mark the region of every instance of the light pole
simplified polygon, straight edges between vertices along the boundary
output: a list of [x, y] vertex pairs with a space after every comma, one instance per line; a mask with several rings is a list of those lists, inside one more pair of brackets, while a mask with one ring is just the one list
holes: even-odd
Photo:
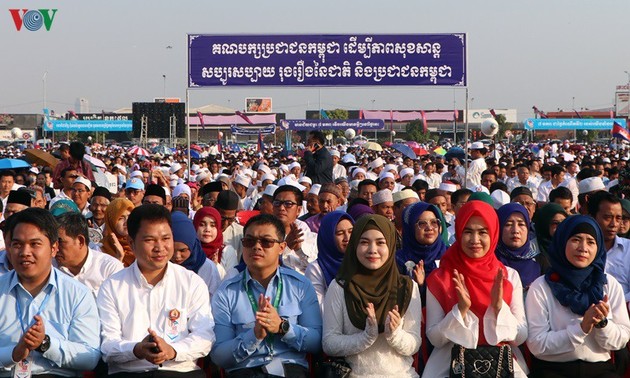
[[166, 74], [164, 74], [162, 75], [163, 79], [163, 94], [164, 102], [166, 102]]

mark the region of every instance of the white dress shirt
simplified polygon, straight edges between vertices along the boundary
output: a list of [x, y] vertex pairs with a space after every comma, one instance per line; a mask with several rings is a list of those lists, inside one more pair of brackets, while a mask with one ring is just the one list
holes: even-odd
[[[222, 276], [218, 267], [221, 266], [216, 264], [211, 260], [207, 258], [202, 266], [199, 269], [197, 273], [204, 281], [208, 288], [209, 294], [211, 299], [213, 294], [215, 293], [219, 286], [222, 280]], [[225, 269], [222, 269], [224, 276], [225, 274]]]
[[324, 304], [324, 300], [328, 287], [328, 286], [325, 280], [325, 277], [319, 264], [317, 259], [312, 262], [308, 264], [304, 274], [306, 278], [310, 280], [315, 290], [319, 304], [322, 315], [323, 315]]
[[552, 182], [551, 180], [549, 181], [544, 181], [538, 186], [538, 190], [536, 198], [535, 196], [537, 202], [549, 202], [549, 193], [554, 189], [556, 188], [552, 186]]
[[606, 261], [606, 265], [605, 269], [607, 273], [613, 276], [621, 286], [626, 302], [630, 301], [630, 240], [616, 235], [613, 247], [607, 251]]
[[344, 295], [344, 289], [333, 279], [325, 297], [323, 324], [322, 346], [324, 353], [333, 356], [344, 356], [351, 368], [353, 377], [381, 378], [386, 377], [418, 377], [417, 372], [412, 368], [413, 356], [419, 349], [422, 341], [421, 336], [422, 307], [420, 294], [417, 286], [414, 282], [411, 299], [407, 309], [401, 320], [399, 327], [390, 334], [387, 330], [383, 333], [379, 333], [377, 328], [366, 325], [365, 329], [359, 329], [354, 326], [349, 318]]
[[123, 262], [107, 254], [88, 248], [87, 257], [85, 262], [79, 273], [75, 277], [68, 268], [58, 265], [57, 261], [53, 259], [53, 265], [66, 274], [87, 286], [96, 297], [98, 294], [99, 289], [102, 284], [108, 277], [124, 268]]
[[568, 308], [560, 304], [553, 294], [543, 275], [531, 284], [526, 299], [526, 303], [529, 334], [527, 340], [527, 346], [534, 356], [542, 360], [554, 362], [563, 362], [579, 360], [590, 362], [599, 362], [608, 361], [611, 357], [611, 351], [623, 349], [630, 338], [630, 322], [621, 286], [612, 275], [606, 274], [608, 284], [604, 285], [604, 295], [608, 295], [610, 310], [607, 317], [609, 323], [602, 329], [593, 328], [589, 334], [585, 334], [581, 328], [581, 323], [583, 316], [575, 314]]
[[295, 250], [290, 249], [288, 245], [285, 248], [282, 255], [283, 266], [290, 268], [302, 274], [304, 274], [308, 264], [316, 260], [318, 252], [317, 243], [317, 234], [311, 231], [307, 224], [301, 220], [296, 220], [296, 223], [303, 233], [303, 241], [299, 249]]
[[[215, 339], [213, 330], [214, 322], [210, 309], [208, 287], [198, 275], [180, 266], [169, 262], [163, 279], [154, 286], [149, 284], [141, 273], [136, 261], [133, 264], [107, 279], [101, 287], [97, 300], [101, 322], [101, 350], [104, 361], [109, 365], [109, 374], [124, 372], [140, 372], [160, 369], [184, 372], [199, 369], [195, 362], [208, 354]], [[174, 348], [177, 354], [174, 360], [166, 361], [159, 367], [145, 360], [139, 360], [133, 353], [134, 346], [146, 337], [148, 328], [152, 329], [169, 344]], [[176, 310], [180, 313], [175, 325], [169, 320], [170, 310]]]
[[333, 180], [335, 180], [338, 178], [347, 176], [347, 172], [345, 167], [343, 165], [339, 164], [335, 164], [333, 167]]
[[[479, 324], [480, 320], [472, 311], [468, 311], [465, 318], [462, 317], [456, 303], [448, 313], [444, 313], [441, 305], [429, 289], [426, 295], [426, 334], [429, 341], [435, 346], [422, 375], [427, 378], [447, 377], [449, 373], [452, 347], [456, 343], [470, 349], [476, 348], [479, 340]], [[527, 378], [528, 369], [518, 347], [526, 340], [528, 331], [523, 302], [523, 291], [520, 277], [514, 269], [507, 267], [508, 279], [512, 285], [513, 289], [511, 302], [509, 306], [504, 302], [497, 317], [490, 305], [483, 317], [484, 332], [488, 345], [496, 345], [500, 342], [504, 342], [511, 346], [512, 353], [515, 357], [513, 362], [515, 377]]]
[[[230, 245], [235, 250], [236, 254], [236, 260], [239, 262], [242, 255], [242, 249], [241, 240], [244, 235], [244, 227], [234, 221], [230, 226], [223, 231], [223, 240], [225, 245]], [[225, 266], [227, 271], [230, 267]]]

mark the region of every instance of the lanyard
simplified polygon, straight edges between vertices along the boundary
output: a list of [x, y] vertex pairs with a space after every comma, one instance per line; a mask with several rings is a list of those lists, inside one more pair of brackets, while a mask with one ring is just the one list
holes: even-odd
[[[251, 287], [245, 282], [246, 272], [243, 272], [243, 284], [246, 289], [247, 295], [254, 314], [258, 311], [258, 305], [253, 294]], [[278, 271], [278, 285], [274, 299], [272, 305], [274, 308], [278, 309], [282, 293], [283, 287], [283, 282], [281, 274]], [[266, 342], [270, 350], [271, 358], [273, 358], [273, 335], [269, 334], [265, 339]]]
[[[20, 301], [18, 297], [17, 292], [18, 289], [16, 287], [16, 305], [17, 313], [23, 333], [26, 333], [26, 328], [24, 324], [23, 317], [23, 313], [20, 305]], [[38, 315], [44, 310], [50, 299], [50, 292], [48, 292], [45, 297], [40, 306], [36, 314], [34, 315]]]

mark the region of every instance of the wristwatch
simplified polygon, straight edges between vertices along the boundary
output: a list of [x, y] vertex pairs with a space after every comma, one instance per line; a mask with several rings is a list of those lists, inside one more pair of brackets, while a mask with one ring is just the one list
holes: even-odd
[[604, 318], [604, 319], [594, 325], [595, 328], [601, 329], [606, 327], [608, 323], [608, 322], [607, 318]]
[[290, 325], [289, 321], [285, 318], [281, 318], [281, 320], [279, 332], [280, 335], [284, 335], [284, 334], [288, 333], [289, 329], [290, 329]]
[[50, 337], [47, 335], [45, 335], [43, 340], [39, 347], [35, 349], [37, 351], [41, 353], [45, 353], [50, 347]]

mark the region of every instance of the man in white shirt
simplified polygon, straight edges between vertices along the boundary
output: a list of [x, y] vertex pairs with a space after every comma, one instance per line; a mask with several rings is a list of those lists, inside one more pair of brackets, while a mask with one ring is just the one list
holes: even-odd
[[303, 274], [308, 264], [317, 258], [317, 234], [311, 232], [309, 226], [304, 222], [297, 219], [301, 211], [303, 197], [303, 193], [297, 187], [290, 185], [283, 185], [276, 189], [273, 196], [273, 213], [285, 225], [286, 245], [282, 253], [283, 265], [293, 269]]
[[87, 222], [81, 214], [74, 212], [69, 212], [63, 214], [57, 218], [59, 225], [59, 250], [55, 257], [53, 265], [63, 272], [74, 278], [89, 288], [96, 298], [100, 287], [105, 279], [124, 268], [122, 262], [111, 256], [89, 248], [89, 234]]
[[331, 150], [331, 154], [333, 162], [333, 179], [336, 180], [339, 178], [343, 177], [347, 177], [347, 173], [346, 169], [343, 165], [339, 164], [340, 158], [340, 152], [336, 150]]
[[86, 178], [80, 175], [74, 182], [70, 193], [73, 201], [77, 206], [82, 215], [88, 218], [92, 215], [89, 209], [89, 199], [91, 195], [91, 191], [92, 187], [91, 182]]
[[517, 167], [517, 177], [508, 180], [507, 186], [510, 193], [517, 187], [527, 187], [532, 193], [534, 199], [537, 199], [538, 184], [536, 181], [530, 178], [530, 172], [528, 167], [524, 164]]
[[174, 246], [170, 214], [164, 206], [149, 204], [135, 208], [128, 218], [128, 229], [131, 246], [137, 259], [132, 265], [113, 275], [101, 286], [97, 299], [101, 321], [101, 351], [108, 366], [110, 377], [132, 377], [136, 374], [144, 376], [149, 372], [151, 377], [167, 377], [180, 376], [200, 378], [205, 376], [195, 363], [208, 354], [215, 339], [213, 329], [214, 323], [210, 308], [208, 288], [202, 279], [192, 271], [170, 262], [174, 252]]
[[[552, 190], [556, 188], [564, 181], [565, 177], [565, 172], [564, 168], [560, 165], [557, 164], [547, 168], [543, 173], [544, 173], [550, 176], [549, 180], [544, 181], [539, 185], [536, 199], [540, 206], [545, 203], [549, 202], [549, 194]], [[549, 171], [549, 174], [545, 173]]]
[[55, 203], [60, 200], [66, 199], [71, 200], [73, 184], [74, 182], [79, 176], [76, 169], [69, 167], [62, 170], [60, 174], [60, 179], [62, 187], [58, 194], [50, 201], [49, 205], [49, 209], [52, 208]]
[[218, 193], [213, 207], [220, 213], [224, 244], [232, 246], [237, 252], [237, 261], [239, 261], [242, 254], [242, 245], [240, 241], [243, 236], [243, 226], [238, 223], [236, 214], [237, 215], [240, 197], [235, 192], [228, 190], [223, 190]]
[[466, 172], [466, 176], [464, 174], [464, 169], [461, 165], [457, 167], [457, 172], [460, 177], [466, 177], [466, 187], [470, 189], [481, 185], [481, 173], [487, 169], [487, 165], [484, 158], [488, 151], [486, 147], [480, 142], [473, 142], [470, 147], [470, 155], [473, 159], [470, 163]]
[[622, 221], [622, 207], [619, 198], [608, 192], [602, 190], [591, 195], [588, 202], [588, 209], [589, 215], [595, 219], [601, 228], [604, 239], [605, 248], [607, 252], [606, 265], [605, 271], [615, 277], [621, 285], [623, 289], [626, 302], [630, 301], [630, 240], [616, 236]]

